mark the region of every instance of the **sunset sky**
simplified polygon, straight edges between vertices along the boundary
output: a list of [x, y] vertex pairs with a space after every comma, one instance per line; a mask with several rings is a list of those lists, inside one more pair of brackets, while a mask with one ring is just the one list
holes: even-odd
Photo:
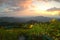
[[[58, 8], [60, 8], [60, 0], [0, 0], [0, 17], [6, 17], [4, 16], [11, 17], [20, 17], [33, 16], [48, 16], [46, 17], [51, 16], [56, 17], [60, 17], [60, 9], [59, 11]], [[51, 9], [53, 8], [56, 8], [57, 10], [49, 11], [46, 10]]]

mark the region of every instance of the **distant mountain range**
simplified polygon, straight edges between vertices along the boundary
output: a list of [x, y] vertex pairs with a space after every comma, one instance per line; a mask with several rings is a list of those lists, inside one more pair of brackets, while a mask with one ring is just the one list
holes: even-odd
[[39, 22], [47, 22], [52, 19], [52, 18], [40, 16], [35, 16], [37, 17], [24, 17], [26, 18], [22, 17], [18, 18], [20, 17], [16, 18], [18, 17], [0, 17], [0, 22], [21, 22], [19, 23], [26, 22], [31, 21], [31, 20]]

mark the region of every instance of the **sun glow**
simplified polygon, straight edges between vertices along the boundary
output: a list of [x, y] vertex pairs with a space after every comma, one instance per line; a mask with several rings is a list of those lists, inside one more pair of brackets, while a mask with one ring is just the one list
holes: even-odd
[[[33, 1], [31, 0], [31, 2], [30, 1], [23, 4], [21, 5], [24, 6], [24, 8], [26, 8], [25, 10], [22, 11], [19, 11], [19, 13], [22, 13], [22, 14], [20, 14], [20, 15], [23, 15], [23, 16], [25, 15], [25, 16], [28, 16], [29, 15], [29, 16], [58, 16], [59, 15], [60, 11], [47, 11], [49, 9], [54, 7], [52, 4], [50, 4], [50, 2], [38, 1], [37, 0], [34, 0]], [[19, 15], [19, 14], [18, 15]]]
[[47, 11], [47, 9], [50, 9], [52, 5], [47, 4], [49, 3], [42, 2], [42, 3], [37, 1], [33, 1], [31, 5], [29, 6], [29, 10], [34, 12], [35, 13], [40, 14], [45, 16], [49, 15], [50, 16], [54, 16], [58, 15], [60, 11]]
[[47, 1], [47, 3], [45, 2], [33, 1], [32, 2], [29, 6], [29, 10], [38, 11], [39, 11], [43, 10], [41, 11], [46, 10], [50, 8], [51, 8], [52, 4], [51, 6]]

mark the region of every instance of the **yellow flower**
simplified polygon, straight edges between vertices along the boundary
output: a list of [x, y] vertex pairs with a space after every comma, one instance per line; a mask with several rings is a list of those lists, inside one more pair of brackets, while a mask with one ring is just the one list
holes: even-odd
[[30, 25], [29, 28], [32, 28], [33, 26], [34, 25]]
[[56, 19], [53, 19], [49, 22], [53, 23], [56, 23]]

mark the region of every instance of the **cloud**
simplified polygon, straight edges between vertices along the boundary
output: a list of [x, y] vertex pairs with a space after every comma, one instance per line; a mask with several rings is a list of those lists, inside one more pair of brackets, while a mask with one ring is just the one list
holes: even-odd
[[33, 0], [0, 0], [0, 7], [10, 7], [17, 6], [22, 8], [23, 9], [24, 8], [25, 10], [28, 6], [32, 1]]
[[60, 0], [56, 0], [54, 1], [60, 2]]
[[20, 11], [22, 9], [19, 7], [7, 7], [9, 8], [5, 8], [4, 11], [7, 12], [13, 12]]
[[18, 7], [8, 7], [4, 8], [1, 9], [0, 7], [0, 9], [1, 10], [0, 13], [2, 12], [2, 13], [6, 12], [5, 13], [9, 12], [7, 13], [11, 12], [9, 13], [13, 12], [16, 12], [25, 10], [25, 9], [21, 7], [22, 8]]
[[30, 0], [0, 0], [0, 4], [4, 4], [2, 3], [9, 5], [16, 5], [20, 3], [21, 4], [32, 1]]
[[60, 11], [60, 8], [53, 7], [53, 8], [48, 9], [47, 11]]
[[[50, 4], [52, 4], [52, 6], [59, 6], [60, 8], [59, 3], [56, 3], [56, 2], [59, 2], [60, 0], [0, 0], [0, 15], [2, 15], [2, 16], [29, 16], [29, 15], [31, 16], [31, 15], [35, 15], [36, 16], [36, 15], [39, 15], [39, 14], [33, 12], [27, 9], [29, 8], [30, 5], [32, 3], [32, 1], [36, 2], [35, 1], [46, 1], [47, 2], [48, 1], [49, 3], [48, 4], [50, 3]], [[56, 2], [50, 2], [50, 1], [56, 1]], [[42, 2], [41, 2], [42, 3]], [[55, 4], [56, 3], [56, 4]], [[32, 13], [31, 13], [32, 12]]]
[[40, 1], [55, 1], [60, 2], [60, 0], [37, 0]]

